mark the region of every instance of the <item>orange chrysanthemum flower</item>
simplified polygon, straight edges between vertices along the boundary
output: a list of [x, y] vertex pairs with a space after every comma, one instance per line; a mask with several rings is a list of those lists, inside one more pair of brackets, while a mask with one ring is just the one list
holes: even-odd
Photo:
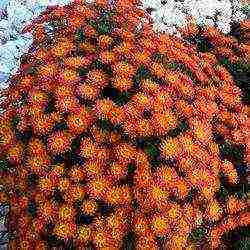
[[65, 152], [69, 149], [70, 145], [70, 141], [69, 137], [65, 133], [58, 131], [51, 135], [48, 140], [48, 146], [50, 151], [54, 154], [59, 154]]

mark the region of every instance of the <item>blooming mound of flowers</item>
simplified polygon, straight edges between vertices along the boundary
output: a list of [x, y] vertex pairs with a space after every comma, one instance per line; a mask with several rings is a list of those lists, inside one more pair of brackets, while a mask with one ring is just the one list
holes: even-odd
[[[51, 247], [62, 247], [66, 249], [161, 249], [187, 249], [198, 244], [210, 249], [218, 249], [224, 232], [249, 225], [245, 188], [246, 166], [249, 150], [247, 143], [247, 106], [241, 100], [243, 93], [221, 61], [242, 64], [247, 53], [247, 45], [239, 45], [235, 39], [222, 35], [213, 28], [197, 29], [191, 26], [184, 31], [187, 36], [187, 40], [154, 33], [149, 17], [137, 6], [138, 0], [127, 1], [119, 0], [112, 6], [106, 0], [97, 0], [90, 4], [78, 0], [68, 5], [48, 8], [28, 29], [33, 31], [34, 42], [27, 55], [23, 56], [20, 69], [11, 79], [10, 87], [5, 91], [6, 99], [2, 105], [6, 111], [0, 116], [0, 167], [1, 183], [7, 187], [1, 194], [1, 202], [10, 202], [10, 211], [8, 225], [11, 249], [47, 249]], [[219, 61], [221, 52], [225, 59]]]

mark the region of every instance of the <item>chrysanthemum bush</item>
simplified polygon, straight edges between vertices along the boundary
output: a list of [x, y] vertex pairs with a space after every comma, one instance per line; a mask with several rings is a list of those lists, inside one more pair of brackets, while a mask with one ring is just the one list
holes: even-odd
[[[246, 169], [249, 152], [247, 141], [247, 106], [242, 101], [245, 92], [239, 88], [225, 66], [225, 59], [227, 64], [244, 66], [248, 47], [229, 36], [225, 37], [213, 28], [198, 30], [196, 26], [189, 26], [184, 31], [186, 38], [181, 39], [155, 33], [148, 15], [138, 8], [136, 0], [127, 1], [119, 0], [111, 7], [106, 0], [97, 0], [89, 5], [78, 0], [69, 5], [49, 8], [27, 29], [33, 32], [34, 42], [28, 53], [23, 56], [20, 69], [11, 79], [11, 86], [5, 91], [6, 99], [2, 105], [5, 110], [0, 119], [1, 159], [1, 181], [6, 187], [5, 193], [1, 193], [1, 202], [10, 203], [8, 227], [11, 240], [9, 249], [45, 249], [49, 247], [113, 249], [126, 249], [132, 245], [133, 249], [188, 249], [200, 245], [206, 248], [218, 249], [226, 232], [249, 225], [246, 196]], [[245, 22], [242, 28], [249, 33], [249, 23]]]

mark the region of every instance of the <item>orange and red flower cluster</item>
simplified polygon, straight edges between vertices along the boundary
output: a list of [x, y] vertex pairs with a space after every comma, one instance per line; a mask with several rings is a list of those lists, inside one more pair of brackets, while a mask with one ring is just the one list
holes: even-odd
[[[137, 6], [137, 1], [116, 1], [115, 7], [108, 6], [108, 1], [96, 1], [91, 4], [85, 4], [80, 0], [66, 6], [49, 8], [36, 22], [33, 28], [34, 42], [29, 54], [23, 59], [20, 71], [12, 79], [12, 84], [6, 92], [5, 113], [0, 117], [1, 159], [1, 179], [9, 195], [1, 198], [10, 203], [9, 230], [16, 233], [16, 239], [11, 241], [10, 246], [14, 249], [47, 249], [53, 247], [84, 249], [91, 247], [99, 249], [116, 249], [125, 248], [124, 238], [135, 238], [135, 249], [186, 249], [195, 244], [202, 244], [209, 249], [218, 249], [223, 232], [249, 224], [246, 199], [243, 193], [237, 195], [231, 190], [226, 196], [222, 196], [223, 178], [227, 180], [226, 185], [233, 190], [238, 188], [243, 178], [236, 169], [245, 164], [249, 149], [247, 143], [247, 107], [241, 101], [241, 90], [236, 86], [231, 74], [219, 63], [218, 56], [225, 53], [229, 61], [234, 62], [246, 53], [248, 45], [240, 46], [230, 37], [225, 38], [215, 30], [201, 30], [216, 48], [208, 51], [200, 51], [182, 39], [154, 33], [151, 22], [141, 23], [141, 18], [149, 19]], [[199, 230], [203, 232], [203, 238], [193, 241]], [[54, 30], [51, 34], [45, 29], [48, 25]], [[192, 29], [184, 33], [196, 35]], [[237, 48], [238, 54], [232, 53]], [[138, 32], [140, 24], [143, 28]]]

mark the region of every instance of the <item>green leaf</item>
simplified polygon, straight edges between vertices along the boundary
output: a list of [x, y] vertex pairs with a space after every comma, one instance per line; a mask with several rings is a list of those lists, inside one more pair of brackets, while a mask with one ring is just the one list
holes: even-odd
[[122, 240], [122, 245], [121, 249], [132, 250], [134, 250], [136, 247], [136, 234], [133, 232], [131, 231], [126, 234], [124, 236]]
[[32, 76], [36, 76], [38, 73], [38, 71], [35, 67], [31, 66], [27, 68], [29, 69], [26, 70], [26, 73]]
[[90, 18], [87, 22], [88, 24], [94, 28], [98, 27], [97, 26], [97, 22], [95, 20], [91, 19]]
[[13, 128], [16, 128], [19, 123], [21, 120], [20, 116], [18, 115], [16, 115], [16, 117], [15, 115], [11, 121], [11, 124]]
[[84, 68], [79, 68], [78, 71], [79, 76], [82, 77], [87, 75], [89, 71], [88, 69]]
[[225, 200], [229, 193], [227, 189], [222, 185], [220, 185], [220, 187], [217, 193], [217, 195], [220, 199]]
[[168, 69], [175, 70], [179, 67], [178, 66], [176, 63], [172, 62], [168, 63], [167, 64], [166, 66]]
[[130, 163], [129, 165], [128, 163], [127, 172], [129, 174], [135, 173], [133, 172], [136, 170], [136, 166]]
[[196, 242], [201, 240], [204, 236], [206, 232], [205, 228], [201, 226], [202, 227], [199, 227], [193, 230], [189, 236], [189, 240], [193, 242]]
[[77, 42], [83, 42], [85, 38], [85, 34], [83, 30], [80, 29], [76, 31], [75, 38]]
[[98, 119], [97, 123], [100, 128], [103, 132], [107, 132], [112, 130], [113, 126], [111, 122], [107, 119], [101, 118], [103, 119]]
[[243, 5], [240, 9], [242, 13], [243, 12], [245, 15], [249, 15], [250, 11], [250, 5], [249, 4], [245, 4], [247, 5]]
[[124, 92], [121, 92], [114, 97], [114, 101], [117, 105], [121, 106], [126, 104], [131, 98], [132, 97], [132, 93], [131, 93], [127, 91], [122, 91]]
[[145, 146], [145, 153], [151, 157], [152, 158], [160, 154], [158, 153], [160, 152], [157, 146], [152, 143], [148, 143], [148, 141]]
[[233, 245], [234, 249], [245, 250], [249, 250], [250, 248], [250, 238], [246, 238], [248, 239], [239, 240], [241, 241], [236, 241]]
[[4, 171], [8, 170], [8, 162], [5, 160], [0, 160], [0, 171]]

